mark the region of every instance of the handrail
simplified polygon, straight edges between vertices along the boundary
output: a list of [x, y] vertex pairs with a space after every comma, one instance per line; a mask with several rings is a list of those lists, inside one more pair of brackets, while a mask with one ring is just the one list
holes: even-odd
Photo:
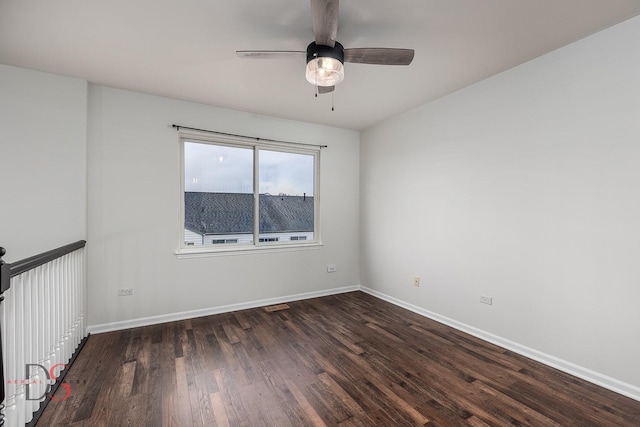
[[9, 280], [13, 277], [40, 266], [82, 248], [86, 246], [86, 240], [79, 240], [79, 241], [30, 257], [9, 264], [2, 261], [2, 256], [7, 252], [0, 246], [0, 269], [2, 270], [0, 274], [0, 294], [9, 289], [10, 285]]
[[10, 264], [11, 266], [11, 277], [13, 277], [29, 270], [40, 266], [74, 251], [83, 248], [86, 244], [86, 240], [81, 240], [76, 242], [27, 258]]

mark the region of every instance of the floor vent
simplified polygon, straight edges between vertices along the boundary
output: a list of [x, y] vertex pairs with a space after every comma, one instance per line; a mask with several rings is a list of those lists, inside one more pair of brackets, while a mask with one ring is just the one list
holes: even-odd
[[263, 307], [266, 312], [273, 312], [290, 309], [291, 308], [288, 304], [284, 303], [283, 304], [279, 304], [270, 306]]

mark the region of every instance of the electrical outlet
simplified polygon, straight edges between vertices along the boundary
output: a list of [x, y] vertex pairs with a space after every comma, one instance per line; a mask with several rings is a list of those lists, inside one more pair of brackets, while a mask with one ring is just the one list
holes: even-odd
[[332, 265], [327, 265], [327, 271], [328, 273], [332, 273], [337, 271], [337, 269], [336, 265], [330, 264]]
[[122, 289], [118, 289], [118, 296], [132, 296], [134, 291], [133, 288], [120, 288]]
[[420, 278], [419, 276], [415, 276], [414, 279], [414, 286], [416, 287], [420, 287]]
[[488, 305], [492, 305], [492, 298], [493, 297], [482, 295], [480, 297], [480, 302]]

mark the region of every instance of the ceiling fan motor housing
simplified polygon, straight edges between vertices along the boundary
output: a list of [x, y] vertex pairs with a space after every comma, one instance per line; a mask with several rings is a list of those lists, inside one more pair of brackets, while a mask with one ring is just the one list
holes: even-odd
[[333, 58], [338, 60], [342, 63], [344, 63], [344, 48], [339, 42], [335, 42], [335, 47], [319, 45], [313, 42], [308, 45], [307, 50], [307, 63], [312, 60], [319, 57], [328, 57]]

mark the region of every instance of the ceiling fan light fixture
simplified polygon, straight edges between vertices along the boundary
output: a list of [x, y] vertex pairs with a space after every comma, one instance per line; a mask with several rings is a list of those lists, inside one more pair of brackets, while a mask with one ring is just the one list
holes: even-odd
[[313, 59], [307, 63], [306, 72], [306, 78], [309, 83], [319, 86], [327, 87], [334, 86], [343, 81], [344, 77], [344, 66], [339, 60], [332, 58], [321, 57]]
[[336, 42], [334, 47], [318, 45], [314, 42], [307, 47], [307, 55], [306, 78], [308, 82], [314, 85], [326, 87], [335, 86], [344, 80], [344, 56], [342, 44]]

